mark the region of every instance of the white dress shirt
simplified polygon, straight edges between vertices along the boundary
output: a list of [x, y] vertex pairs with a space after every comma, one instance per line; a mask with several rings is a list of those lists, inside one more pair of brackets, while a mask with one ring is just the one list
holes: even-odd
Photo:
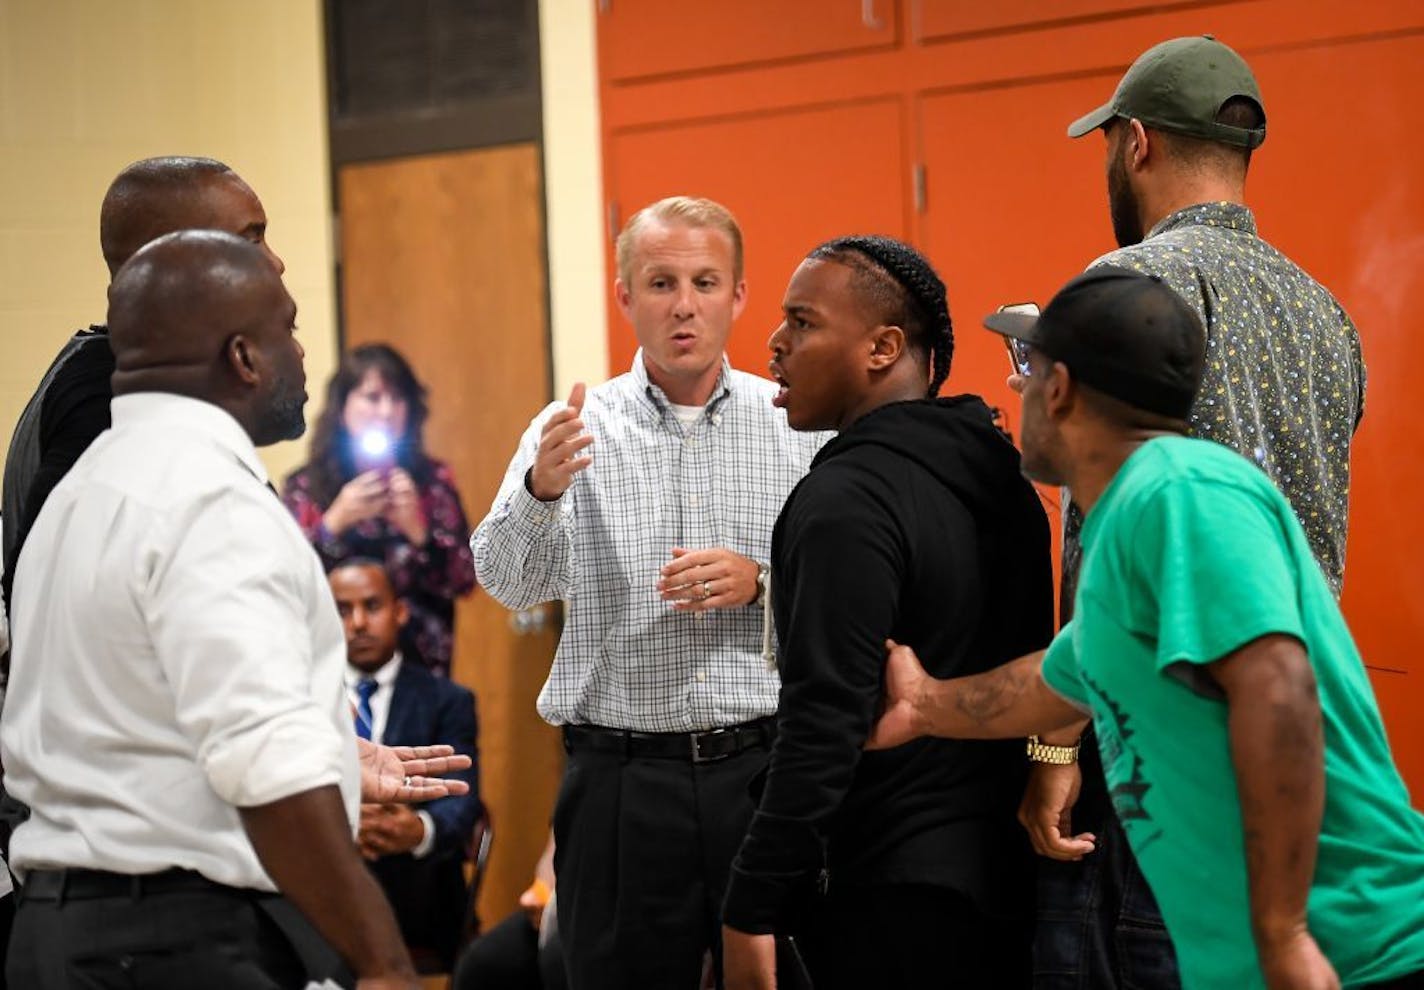
[[47, 499], [18, 562], [13, 603], [11, 681], [0, 732], [7, 788], [33, 811], [12, 837], [12, 865], [21, 876], [32, 867], [78, 867], [137, 874], [181, 866], [231, 886], [274, 889], [243, 830], [237, 808], [262, 805], [325, 785], [339, 785], [352, 822], [360, 800], [355, 738], [342, 684], [346, 645], [338, 613], [317, 557], [267, 483], [267, 474], [244, 430], [226, 412], [211, 404], [165, 393], [118, 396], [112, 403], [113, 427], [99, 437]]
[[776, 712], [779, 678], [763, 657], [763, 612], [760, 605], [693, 613], [675, 611], [656, 590], [661, 568], [672, 561], [671, 548], [726, 548], [758, 562], [769, 561], [773, 526], [786, 499], [829, 434], [793, 432], [783, 412], [770, 404], [777, 386], [724, 365], [709, 402], [685, 425], [662, 391], [648, 379], [640, 350], [630, 372], [588, 390], [581, 420], [595, 439], [591, 463], [558, 501], [541, 503], [525, 487], [524, 478], [534, 459], [545, 420], [565, 405], [554, 402], [525, 431], [491, 509], [470, 540], [481, 586], [509, 609], [560, 599], [567, 603], [567, 616], [551, 673], [537, 701], [540, 714], [553, 724], [577, 723], [648, 732], [684, 732], [732, 725]]

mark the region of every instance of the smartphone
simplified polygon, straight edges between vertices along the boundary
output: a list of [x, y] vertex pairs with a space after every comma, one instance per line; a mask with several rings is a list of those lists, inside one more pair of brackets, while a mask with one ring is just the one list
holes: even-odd
[[394, 467], [396, 461], [394, 440], [383, 430], [374, 427], [353, 438], [353, 457], [358, 471], [380, 470], [384, 473]]
[[[1003, 337], [1005, 346], [1009, 356], [1013, 373], [1026, 376], [1030, 373], [1028, 360], [1029, 348], [1025, 342], [1011, 337]], [[1040, 307], [1035, 302], [1027, 302], [999, 306], [998, 312], [1016, 313], [1031, 315], [1037, 317], [1041, 312]]]

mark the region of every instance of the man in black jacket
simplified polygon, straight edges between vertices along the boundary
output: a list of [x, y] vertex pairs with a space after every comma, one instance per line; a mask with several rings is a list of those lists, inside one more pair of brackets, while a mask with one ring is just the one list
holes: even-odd
[[775, 744], [760, 803], [736, 861], [724, 908], [728, 987], [772, 986], [775, 933], [796, 935], [817, 990], [838, 987], [1014, 987], [1027, 985], [1032, 901], [1030, 854], [1014, 818], [1026, 766], [1021, 743], [928, 745], [890, 752], [862, 753], [881, 693], [886, 639], [913, 643], [938, 671], [981, 671], [1049, 642], [1053, 625], [1049, 529], [1037, 496], [1020, 472], [1018, 455], [978, 396], [933, 399], [948, 373], [953, 342], [943, 284], [923, 257], [904, 244], [880, 237], [854, 237], [822, 244], [799, 267], [785, 294], [783, 323], [770, 340], [773, 374], [783, 386], [776, 399], [796, 430], [838, 430], [786, 504], [773, 533], [771, 602], [781, 647], [782, 686]]
[[[3, 480], [3, 529], [4, 599], [8, 606], [15, 566], [30, 527], [49, 494], [98, 435], [110, 426], [111, 377], [115, 364], [106, 326], [94, 325], [71, 336], [53, 362], [19, 418], [8, 451]], [[265, 241], [267, 219], [262, 204], [249, 186], [225, 164], [209, 158], [172, 156], [140, 160], [123, 169], [108, 188], [100, 210], [100, 246], [111, 276], [142, 246], [162, 235], [185, 229], [217, 229], [256, 243], [280, 275], [286, 267]]]

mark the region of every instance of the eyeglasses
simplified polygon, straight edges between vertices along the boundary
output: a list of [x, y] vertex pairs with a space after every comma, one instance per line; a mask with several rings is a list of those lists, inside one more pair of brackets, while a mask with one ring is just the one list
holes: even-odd
[[[1013, 337], [1005, 337], [1004, 342], [1009, 355], [1013, 372], [1023, 376], [1030, 376], [1029, 356], [1032, 349], [1027, 342]], [[1000, 306], [997, 312], [1024, 314], [1036, 317], [1040, 315], [1040, 308], [1036, 303], [1027, 302]]]

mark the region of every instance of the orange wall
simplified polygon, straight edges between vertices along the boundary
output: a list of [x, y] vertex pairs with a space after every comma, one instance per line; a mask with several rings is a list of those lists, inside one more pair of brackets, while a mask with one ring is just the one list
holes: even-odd
[[[654, 0], [616, 0], [598, 15], [605, 187], [610, 231], [640, 205], [683, 191], [718, 198], [737, 214], [746, 232], [749, 305], [729, 348], [735, 365], [760, 373], [786, 279], [810, 246], [837, 234], [878, 231], [908, 239], [927, 251], [946, 279], [958, 333], [950, 390], [980, 392], [1015, 418], [1001, 345], [978, 329], [978, 318], [1003, 302], [1046, 298], [1066, 279], [1113, 246], [1106, 208], [1101, 139], [1067, 140], [1066, 123], [1105, 100], [1128, 63], [1151, 43], [1179, 35], [1211, 32], [1247, 56], [1257, 73], [1269, 115], [1269, 138], [1254, 162], [1247, 192], [1264, 235], [1334, 290], [1360, 326], [1369, 373], [1367, 413], [1356, 443], [1345, 610], [1373, 676], [1399, 762], [1417, 800], [1424, 798], [1424, 570], [1424, 516], [1411, 503], [1424, 486], [1424, 446], [1406, 381], [1424, 362], [1424, 146], [1417, 109], [1424, 96], [1424, 5], [1407, 0], [1265, 0], [1176, 4], [1167, 12], [1133, 13], [1134, 0], [1009, 0], [987, 5], [956, 0], [782, 0], [683, 5]], [[636, 342], [609, 298], [610, 368], [626, 369]]]

